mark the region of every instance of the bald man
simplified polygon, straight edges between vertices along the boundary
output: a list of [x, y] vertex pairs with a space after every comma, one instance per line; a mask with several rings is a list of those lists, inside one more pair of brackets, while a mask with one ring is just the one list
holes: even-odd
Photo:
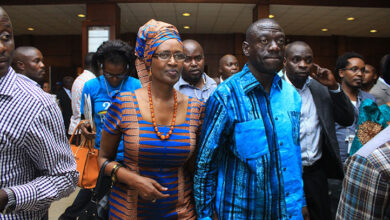
[[39, 84], [43, 82], [45, 73], [45, 66], [43, 62], [43, 56], [42, 54], [37, 48], [29, 46], [21, 46], [16, 49], [14, 53], [13, 59], [12, 66], [16, 72], [25, 76], [26, 76], [32, 80]]
[[197, 41], [190, 39], [183, 41], [184, 49], [184, 53], [186, 57], [184, 61], [183, 70], [180, 78], [178, 82], [174, 86], [175, 89], [188, 96], [194, 97], [200, 100], [206, 101], [210, 95], [215, 89], [217, 87], [217, 83], [204, 72], [204, 64], [205, 64], [203, 48], [201, 46]]
[[282, 68], [285, 41], [285, 35], [282, 29], [274, 19], [261, 19], [250, 25], [246, 33], [246, 39], [242, 45], [244, 55], [248, 57], [248, 62], [239, 73], [236, 73], [218, 87], [208, 100], [201, 138], [199, 144], [197, 167], [194, 179], [194, 195], [199, 219], [259, 219], [303, 219], [302, 210], [304, 203], [304, 199], [302, 175], [302, 169], [299, 140], [299, 120], [301, 104], [301, 99], [295, 88], [275, 74]]
[[58, 106], [50, 96], [30, 80], [25, 80], [10, 67], [14, 50], [14, 44], [12, 24], [6, 12], [0, 6], [0, 138], [0, 220], [15, 219], [42, 220], [48, 219], [48, 209], [53, 201], [69, 195], [75, 188], [78, 181], [78, 174], [75, 161], [64, 131], [62, 117]]
[[313, 52], [309, 45], [304, 42], [296, 41], [288, 45], [285, 52], [284, 65], [285, 74], [284, 79], [296, 88], [302, 99], [302, 106], [300, 114], [300, 136], [301, 154], [303, 169], [303, 173], [304, 189], [308, 208], [311, 219], [320, 219], [327, 220], [332, 219], [331, 214], [330, 199], [328, 193], [328, 185], [327, 178], [332, 178], [343, 179], [343, 167], [340, 160], [339, 147], [335, 130], [335, 122], [345, 125], [351, 125], [354, 120], [354, 109], [330, 70], [325, 68], [320, 67], [313, 62]]
[[218, 71], [219, 77], [218, 84], [222, 82], [231, 76], [239, 71], [239, 66], [237, 58], [233, 55], [229, 54], [227, 54], [220, 58], [219, 62], [219, 66]]

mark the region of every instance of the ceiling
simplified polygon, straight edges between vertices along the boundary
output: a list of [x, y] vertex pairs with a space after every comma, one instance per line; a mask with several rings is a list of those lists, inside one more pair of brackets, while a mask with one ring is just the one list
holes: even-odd
[[[121, 10], [121, 33], [137, 32], [139, 27], [152, 18], [174, 24], [183, 33], [210, 33], [214, 34], [237, 33], [243, 33], [252, 21], [252, 11], [255, 6], [254, 4], [233, 4], [211, 3], [118, 3]], [[275, 5], [270, 5], [270, 12], [280, 24], [287, 35], [305, 35], [324, 36], [337, 35], [371, 37], [390, 37], [390, 8], [331, 7], [319, 6]], [[81, 34], [81, 30], [83, 18], [79, 18], [77, 14], [86, 12], [86, 4], [74, 4], [70, 5], [45, 5], [3, 6], [10, 16], [13, 23], [15, 35], [22, 35], [26, 34], [43, 35]], [[188, 12], [192, 15], [188, 17], [182, 16], [182, 12]], [[355, 21], [347, 21], [346, 17], [354, 17]], [[378, 33], [370, 33], [370, 29], [376, 29]], [[183, 29], [185, 25], [191, 26], [189, 30]], [[27, 31], [28, 27], [33, 27], [35, 31]], [[328, 32], [322, 32], [321, 28], [327, 28]]]

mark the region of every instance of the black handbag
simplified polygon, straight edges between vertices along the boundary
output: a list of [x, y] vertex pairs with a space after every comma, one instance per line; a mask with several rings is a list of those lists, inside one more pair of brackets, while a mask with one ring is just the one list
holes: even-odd
[[91, 200], [86, 206], [79, 216], [78, 220], [104, 220], [108, 219], [109, 207], [109, 197], [112, 186], [112, 181], [110, 176], [105, 176], [104, 171], [107, 164], [112, 161], [106, 160], [100, 169], [97, 181], [96, 186], [93, 191], [92, 195]]

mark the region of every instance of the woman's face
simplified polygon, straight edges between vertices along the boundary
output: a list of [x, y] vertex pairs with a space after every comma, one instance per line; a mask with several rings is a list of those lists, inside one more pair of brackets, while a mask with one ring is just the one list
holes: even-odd
[[[178, 81], [183, 68], [184, 57], [183, 50], [183, 45], [179, 43], [176, 39], [169, 39], [158, 46], [158, 47], [153, 56], [151, 64], [152, 77], [152, 81], [159, 81], [170, 85], [174, 85]], [[166, 56], [169, 55], [169, 58], [165, 59]]]
[[121, 63], [119, 64], [114, 64], [108, 61], [104, 61], [103, 70], [103, 74], [107, 82], [113, 87], [118, 87], [124, 79], [128, 76], [127, 74], [127, 70], [126, 65]]

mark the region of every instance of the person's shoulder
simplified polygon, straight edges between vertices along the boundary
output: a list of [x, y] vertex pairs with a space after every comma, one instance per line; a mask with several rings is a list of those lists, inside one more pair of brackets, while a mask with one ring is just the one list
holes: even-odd
[[127, 80], [126, 81], [126, 87], [128, 87], [130, 89], [135, 90], [141, 88], [141, 85], [140, 80], [133, 77], [129, 76]]
[[17, 88], [20, 92], [20, 93], [23, 97], [24, 100], [26, 100], [25, 104], [28, 105], [41, 105], [44, 107], [56, 104], [53, 99], [51, 95], [52, 94], [47, 93], [44, 91], [33, 81], [26, 80], [18, 76], [16, 78], [16, 84]]
[[360, 90], [361, 95], [363, 100], [368, 99], [372, 99], [370, 100], [375, 101], [376, 100], [374, 96], [371, 94], [367, 92]]

